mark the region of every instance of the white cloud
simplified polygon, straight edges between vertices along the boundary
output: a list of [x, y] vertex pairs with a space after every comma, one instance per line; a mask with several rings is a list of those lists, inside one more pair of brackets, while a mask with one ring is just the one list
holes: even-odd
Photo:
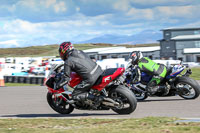
[[[130, 8], [126, 14], [129, 17], [135, 20], [139, 20], [137, 19], [144, 20], [151, 20], [164, 21], [170, 23], [177, 23], [181, 21], [182, 19], [197, 19], [197, 17], [200, 17], [200, 14], [198, 14], [198, 10], [200, 9], [200, 5], [190, 5], [186, 6], [159, 6], [152, 8], [138, 9], [140, 8]], [[185, 21], [187, 20], [183, 20]]]
[[62, 2], [59, 2], [54, 5], [54, 9], [56, 13], [63, 12], [65, 12], [67, 9], [67, 7], [66, 7], [64, 2], [60, 1]]
[[165, 17], [173, 17], [186, 18], [190, 18], [196, 16], [196, 12], [195, 11], [197, 7], [198, 6], [164, 6], [160, 7], [156, 7], [155, 11], [156, 11], [161, 15]]
[[80, 11], [80, 7], [76, 7], [76, 11], [79, 12]]
[[130, 1], [128, 0], [120, 0], [116, 2], [115, 2], [113, 6], [114, 8], [115, 9], [121, 11], [128, 11], [128, 10], [131, 6], [130, 5]]
[[183, 27], [200, 27], [200, 21], [198, 20], [199, 21], [191, 22], [190, 23], [180, 26]]
[[29, 10], [37, 11], [40, 10], [38, 4], [38, 2], [34, 0], [21, 0], [19, 1], [15, 4], [16, 8], [16, 10], [22, 8], [26, 7], [30, 9]]
[[6, 48], [7, 47], [18, 47], [19, 45], [17, 41], [18, 40], [9, 40], [5, 41], [1, 41], [0, 43], [0, 47]]
[[193, 3], [197, 0], [129, 0], [129, 2], [142, 5], [146, 6], [149, 5], [156, 5], [154, 6], [159, 5], [163, 4], [162, 5], [174, 4], [172, 5], [181, 4], [186, 4]]
[[39, 2], [42, 4], [43, 4], [48, 8], [53, 5], [56, 4], [56, 0], [43, 0]]
[[128, 0], [131, 2], [143, 5], [149, 4], [153, 4], [164, 3], [169, 3], [169, 1], [167, 0]]
[[[22, 46], [37, 44], [44, 44], [42, 43], [50, 44], [54, 44], [60, 41], [65, 41], [65, 39], [75, 41], [81, 41], [81, 39], [91, 39], [91, 38], [101, 34], [107, 30], [109, 29], [105, 29], [105, 24], [109, 24], [105, 19], [108, 17], [104, 16], [92, 17], [88, 17], [83, 15], [79, 15], [78, 19], [74, 19], [72, 20], [70, 19], [65, 21], [49, 22], [37, 23], [33, 23], [26, 21], [18, 19], [14, 20], [10, 22], [5, 22], [0, 33], [0, 34], [4, 36], [5, 37], [0, 36], [0, 40], [4, 39], [5, 40], [9, 40], [14, 39], [18, 40], [22, 40], [24, 41], [20, 41], [20, 45]], [[77, 36], [79, 36], [82, 35], [82, 38], [77, 38]]]
[[49, 0], [41, 0], [43, 1], [37, 0], [22, 0], [18, 2], [17, 3], [16, 5], [19, 10], [22, 6], [22, 8], [31, 9], [28, 11], [32, 11], [30, 10], [34, 11], [32, 12], [37, 11], [49, 13], [47, 12], [50, 11], [52, 9], [56, 12], [54, 13], [58, 13], [67, 11], [67, 7], [66, 6], [65, 1]]
[[19, 33], [21, 34], [34, 33], [37, 31], [37, 33], [42, 25], [39, 23], [33, 23], [19, 19], [15, 19], [17, 20], [9, 21], [5, 22], [3, 27], [1, 28], [5, 31], [3, 32], [12, 33]]
[[[49, 22], [33, 23], [19, 19], [14, 20], [9, 22], [5, 22], [3, 26], [3, 30], [0, 34], [4, 34], [4, 40], [10, 40], [12, 39], [21, 40], [19, 45], [24, 46], [38, 44], [53, 44], [67, 40], [76, 42], [85, 40], [93, 38], [101, 35], [108, 34], [131, 34], [132, 30], [130, 25], [129, 27], [125, 27], [128, 29], [123, 29], [124, 27], [117, 26], [112, 24], [109, 20], [110, 18], [115, 17], [111, 15], [113, 14], [101, 15], [93, 17], [89, 17], [82, 14], [76, 14], [76, 16], [74, 19], [73, 17], [67, 20], [53, 22]], [[0, 37], [1, 41], [2, 37]]]
[[153, 10], [149, 9], [141, 9], [131, 8], [127, 13], [128, 16], [131, 16], [135, 19], [143, 19], [150, 20], [154, 19], [154, 15]]
[[[27, 45], [35, 43], [40, 44], [52, 44], [61, 41], [69, 40], [78, 41], [89, 39], [106, 34], [112, 34], [131, 35], [137, 32], [150, 29], [157, 30], [167, 27], [181, 25], [186, 25], [190, 26], [194, 25], [199, 26], [198, 18], [200, 17], [199, 11], [200, 7], [200, 2], [193, 4], [194, 0], [189, 1], [187, 0], [170, 0], [172, 1], [164, 0], [108, 0], [110, 1], [102, 0], [75, 0], [77, 1], [69, 0], [18, 0], [14, 4], [0, 5], [0, 41], [11, 40], [19, 40], [15, 42], [21, 45]], [[96, 12], [91, 12], [94, 7]]]

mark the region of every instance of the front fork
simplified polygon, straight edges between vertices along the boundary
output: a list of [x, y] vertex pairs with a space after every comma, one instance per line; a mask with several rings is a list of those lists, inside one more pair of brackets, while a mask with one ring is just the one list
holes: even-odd
[[146, 93], [147, 92], [145, 88], [146, 87], [143, 87], [139, 85], [137, 85], [129, 84], [128, 87], [133, 91], [135, 91], [139, 93]]
[[[184, 76], [188, 77], [192, 74], [192, 70], [189, 68], [188, 67], [184, 74], [183, 74], [179, 76]], [[174, 78], [169, 81], [169, 85], [172, 87], [170, 88], [177, 89], [175, 86], [175, 81], [177, 77], [175, 78]]]
[[[58, 98], [63, 99], [61, 100], [67, 101], [70, 99], [67, 99], [72, 97], [72, 92], [67, 90], [69, 89], [65, 86], [62, 86], [64, 87], [57, 90], [50, 88], [48, 88], [48, 91], [53, 94], [54, 98], [54, 101], [57, 101]], [[63, 96], [66, 95], [67, 95], [67, 97]]]
[[189, 67], [184, 74], [181, 76], [186, 76], [189, 77], [192, 73], [192, 71]]

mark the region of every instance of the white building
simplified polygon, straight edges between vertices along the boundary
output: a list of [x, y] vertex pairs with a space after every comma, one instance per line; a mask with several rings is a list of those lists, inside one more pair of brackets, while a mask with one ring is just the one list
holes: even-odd
[[118, 47], [113, 47], [101, 48], [97, 48], [86, 50], [83, 51], [86, 52], [90, 57], [90, 58], [98, 60], [100, 60], [112, 58], [124, 58], [126, 60], [128, 59], [129, 55], [132, 51], [140, 51], [144, 54], [143, 55], [152, 59], [160, 59], [160, 46], [156, 46], [152, 47], [138, 47], [134, 48]]

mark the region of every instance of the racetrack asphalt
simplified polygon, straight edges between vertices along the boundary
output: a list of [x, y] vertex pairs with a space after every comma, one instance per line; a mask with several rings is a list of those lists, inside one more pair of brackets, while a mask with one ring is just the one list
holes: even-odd
[[22, 87], [16, 86], [18, 87], [0, 87], [0, 118], [57, 118], [141, 118], [149, 116], [171, 117], [188, 118], [200, 118], [200, 98], [192, 100], [186, 100], [178, 96], [166, 97], [149, 97], [144, 101], [138, 102], [136, 110], [132, 113], [128, 115], [119, 115], [112, 111], [113, 110], [102, 111], [74, 110], [71, 114], [67, 115], [63, 115], [59, 114], [51, 109], [48, 104], [46, 100], [46, 96], [47, 90], [45, 86], [20, 86]]

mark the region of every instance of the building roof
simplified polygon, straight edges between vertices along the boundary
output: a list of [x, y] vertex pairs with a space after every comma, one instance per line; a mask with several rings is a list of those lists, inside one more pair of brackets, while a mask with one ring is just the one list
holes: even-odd
[[191, 54], [200, 53], [200, 48], [185, 48], [184, 50], [183, 48], [183, 53], [186, 54]]
[[84, 50], [83, 51], [87, 53], [97, 53], [103, 51], [107, 51], [107, 50], [111, 51], [115, 49], [124, 49], [127, 47], [105, 47], [103, 48], [96, 48]]
[[95, 49], [91, 49], [86, 51], [85, 49], [84, 52], [89, 53], [88, 51], [95, 51], [99, 54], [112, 54], [117, 53], [115, 54], [124, 53], [129, 53], [133, 51], [137, 51], [146, 52], [156, 51], [160, 50], [160, 46], [156, 46], [152, 47], [139, 47], [133, 48], [119, 47], [115, 47], [114, 49], [106, 48], [102, 49], [98, 49], [98, 51]]
[[170, 27], [172, 28], [167, 28], [161, 29], [161, 31], [170, 30], [177, 30], [175, 31], [179, 30], [181, 31], [184, 30], [200, 30], [200, 27], [189, 27], [191, 28], [185, 27]]
[[200, 34], [196, 35], [182, 35], [171, 38], [171, 40], [187, 40], [200, 39]]

